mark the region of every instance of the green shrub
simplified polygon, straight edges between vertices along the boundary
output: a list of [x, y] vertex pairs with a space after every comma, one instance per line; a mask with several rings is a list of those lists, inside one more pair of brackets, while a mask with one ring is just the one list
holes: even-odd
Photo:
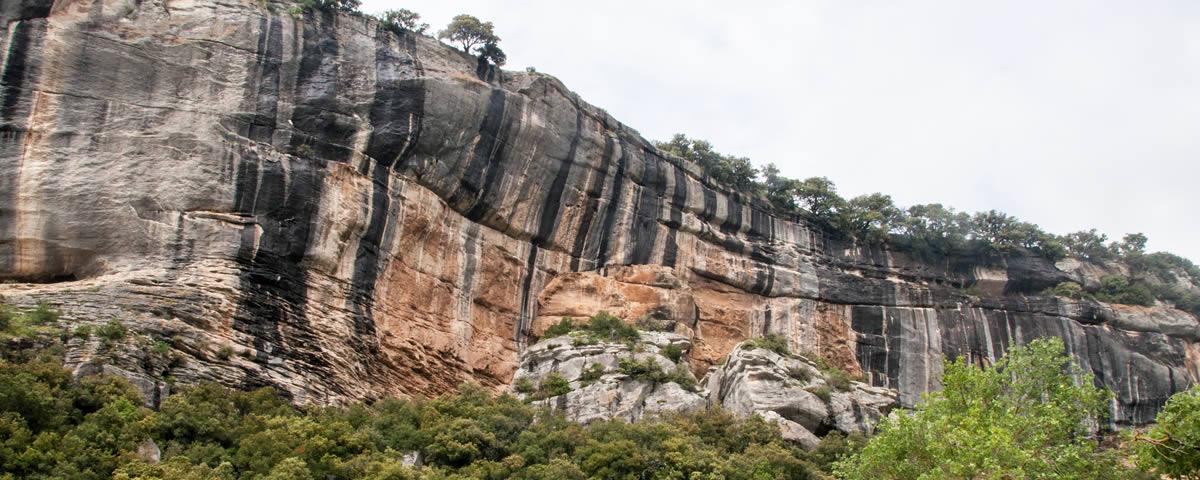
[[539, 399], [553, 397], [569, 393], [572, 389], [568, 380], [557, 372], [551, 372], [541, 379], [535, 396]]
[[566, 317], [562, 317], [558, 323], [546, 329], [543, 333], [542, 338], [551, 338], [568, 334], [576, 328], [570, 319]]
[[619, 318], [611, 315], [606, 312], [602, 311], [590, 317], [587, 327], [587, 331], [596, 338], [601, 340], [627, 342], [635, 342], [641, 338], [636, 328], [626, 323]]
[[234, 350], [231, 346], [227, 345], [222, 345], [216, 350], [216, 354], [217, 358], [223, 361], [228, 360], [233, 356]]
[[1104, 302], [1122, 304], [1149, 306], [1154, 305], [1154, 296], [1146, 285], [1139, 281], [1131, 282], [1124, 277], [1117, 275], [1111, 275], [1102, 278], [1100, 287], [1094, 294], [1096, 299]]
[[36, 308], [31, 312], [28, 315], [33, 325], [47, 325], [54, 324], [59, 319], [59, 312], [47, 303], [43, 302], [39, 302]]
[[72, 336], [85, 340], [90, 339], [92, 332], [92, 327], [88, 325], [79, 325], [72, 331]]
[[1091, 297], [1078, 283], [1069, 281], [1060, 283], [1051, 289], [1047, 289], [1043, 294], [1053, 296], [1058, 296], [1076, 299], [1081, 299]]
[[820, 385], [822, 386], [812, 387], [806, 390], [814, 394], [824, 402], [828, 403], [831, 399], [832, 389], [829, 385]]
[[528, 377], [522, 377], [517, 379], [514, 383], [514, 390], [519, 393], [524, 394], [532, 394], [535, 390], [535, 386], [532, 380]]
[[829, 386], [840, 391], [849, 391], [852, 387], [851, 381], [861, 381], [861, 378], [857, 378], [834, 364], [823, 356], [816, 354], [808, 353], [803, 356], [814, 363]]
[[[464, 385], [457, 392], [432, 399], [385, 399], [374, 403], [297, 409], [270, 389], [243, 392], [208, 383], [180, 389], [164, 399], [157, 412], [141, 407], [137, 392], [120, 378], [88, 377], [77, 381], [58, 362], [37, 361], [0, 364], [0, 477], [143, 480], [160, 479], [203, 480], [295, 478], [346, 479], [486, 478], [490, 479], [693, 478], [734, 480], [820, 478], [818, 468], [809, 461], [823, 458], [784, 443], [776, 426], [757, 418], [740, 419], [720, 410], [666, 416], [629, 423], [619, 420], [594, 422], [585, 426], [567, 420], [561, 413], [533, 407], [507, 395], [495, 397], [480, 387]], [[162, 449], [162, 462], [150, 464], [130, 454], [148, 438]], [[404, 467], [403, 454], [414, 451], [424, 454], [425, 467]], [[549, 378], [542, 384], [553, 393], [563, 382]], [[836, 453], [840, 444], [827, 447]]]
[[105, 340], [111, 342], [118, 341], [124, 339], [127, 334], [127, 329], [120, 321], [114, 318], [108, 322], [96, 328], [95, 331], [96, 335]]
[[1152, 472], [1172, 478], [1194, 478], [1200, 471], [1200, 386], [1194, 386], [1190, 389], [1173, 395], [1156, 417], [1155, 423], [1145, 434], [1133, 434], [1135, 456], [1138, 465]]
[[811, 381], [812, 377], [811, 373], [807, 368], [796, 366], [792, 366], [788, 368], [788, 373], [790, 377], [803, 383]]
[[661, 354], [669, 359], [673, 362], [678, 363], [682, 357], [684, 352], [682, 348], [675, 344], [668, 344], [660, 349]]
[[599, 363], [594, 363], [588, 365], [582, 369], [579, 379], [584, 385], [588, 385], [600, 379], [605, 372], [605, 366]]
[[7, 331], [13, 324], [17, 314], [8, 306], [0, 303], [0, 331]]
[[745, 341], [746, 348], [759, 348], [764, 349], [786, 356], [790, 354], [787, 340], [782, 336], [775, 334], [769, 334], [763, 337], [752, 338]]
[[840, 478], [878, 480], [928, 478], [1046, 478], [1121, 478], [1127, 472], [1116, 452], [1103, 450], [1088, 434], [1088, 428], [1107, 413], [1111, 393], [1094, 386], [1093, 379], [1066, 356], [1060, 338], [1038, 339], [1025, 346], [1011, 348], [1007, 355], [988, 368], [978, 368], [962, 359], [945, 364], [941, 391], [929, 393], [913, 413], [900, 412], [881, 421], [876, 434], [860, 452], [837, 463], [835, 470]]
[[636, 380], [647, 381], [653, 383], [660, 383], [666, 380], [666, 375], [662, 368], [653, 357], [647, 357], [640, 359], [631, 356], [621, 359], [618, 363], [618, 370], [622, 373]]
[[686, 364], [678, 364], [667, 376], [664, 381], [664, 383], [675, 383], [685, 390], [691, 391], [695, 391], [697, 387], [695, 378], [691, 374]]
[[170, 344], [162, 340], [156, 340], [151, 347], [151, 351], [155, 354], [160, 355], [165, 355], [171, 352], [171, 348]]

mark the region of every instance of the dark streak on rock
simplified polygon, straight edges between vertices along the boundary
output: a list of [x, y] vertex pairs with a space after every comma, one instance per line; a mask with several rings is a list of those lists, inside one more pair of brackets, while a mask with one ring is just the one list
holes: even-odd
[[638, 200], [635, 205], [634, 215], [630, 227], [630, 242], [632, 246], [626, 263], [635, 265], [642, 264], [648, 264], [653, 254], [658, 232], [658, 217], [661, 210], [661, 206], [666, 190], [666, 179], [665, 174], [662, 170], [667, 163], [661, 159], [651, 149], [645, 149], [642, 157], [644, 166], [643, 175], [644, 185], [638, 188]]
[[586, 203], [572, 250], [570, 271], [579, 271], [580, 266], [587, 240], [592, 237], [591, 232], [593, 221], [603, 202], [604, 185], [611, 165], [615, 147], [615, 139], [611, 136], [606, 136], [601, 165], [591, 180], [586, 190]]
[[674, 268], [677, 263], [678, 242], [677, 237], [679, 229], [682, 225], [683, 211], [687, 204], [687, 177], [683, 169], [676, 165], [670, 164], [674, 174], [674, 186], [670, 208], [670, 217], [667, 224], [669, 231], [664, 248], [663, 265]]
[[[239, 278], [242, 295], [232, 323], [232, 328], [253, 338], [258, 359], [265, 362], [270, 357], [286, 358], [288, 362], [300, 362], [317, 369], [329, 367], [328, 359], [316, 345], [320, 344], [307, 320], [309, 270], [304, 261], [317, 216], [327, 168], [324, 158], [302, 158], [288, 157], [281, 161], [265, 161], [251, 149], [231, 145], [240, 161], [234, 199], [235, 213], [254, 218], [260, 231], [255, 245], [256, 227], [249, 224], [244, 230], [238, 260], [242, 268]], [[332, 91], [326, 90], [326, 96], [308, 97], [305, 93], [314, 91], [311, 84], [330, 81], [329, 72], [320, 72], [321, 59], [337, 49], [333, 33], [327, 30], [333, 18], [330, 14], [317, 32], [305, 31], [301, 63], [296, 84], [296, 115], [306, 115], [320, 105], [333, 104]], [[248, 385], [270, 385], [269, 379], [253, 377], [247, 380]]]
[[612, 255], [609, 251], [613, 231], [623, 194], [627, 156], [627, 147], [623, 140], [618, 140], [621, 152], [617, 162], [617, 169], [614, 176], [611, 198], [604, 216], [600, 233], [600, 239], [596, 254], [598, 267], [603, 268]]

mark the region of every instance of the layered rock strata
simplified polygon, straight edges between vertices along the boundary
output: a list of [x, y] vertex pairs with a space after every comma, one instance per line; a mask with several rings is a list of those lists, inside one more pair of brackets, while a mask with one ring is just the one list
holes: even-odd
[[167, 340], [182, 360], [167, 373], [182, 383], [211, 379], [237, 386], [275, 385], [298, 402], [326, 403], [391, 395], [437, 394], [468, 380], [503, 390], [517, 371], [519, 355], [549, 321], [609, 310], [628, 319], [668, 324], [691, 340], [693, 371], [703, 372], [745, 338], [770, 332], [785, 335], [795, 351], [814, 352], [864, 374], [871, 384], [897, 390], [906, 406], [937, 385], [942, 356], [963, 356], [986, 364], [1012, 345], [1044, 334], [1063, 337], [1071, 355], [1116, 393], [1113, 420], [1125, 423], [1147, 422], [1168, 396], [1200, 378], [1197, 318], [1167, 307], [1125, 308], [1032, 295], [1044, 288], [1088, 273], [1026, 255], [918, 261], [902, 253], [835, 240], [814, 222], [777, 213], [758, 200], [710, 182], [697, 167], [664, 155], [636, 133], [547, 75], [498, 71], [431, 38], [384, 28], [370, 17], [314, 11], [290, 15], [290, 3], [204, 0], [17, 0], [0, 4], [0, 276], [2, 301], [23, 306], [50, 301], [72, 322], [120, 321], [147, 337]]

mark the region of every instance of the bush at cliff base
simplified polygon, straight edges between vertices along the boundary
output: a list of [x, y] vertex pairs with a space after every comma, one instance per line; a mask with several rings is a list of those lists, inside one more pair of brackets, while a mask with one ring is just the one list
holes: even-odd
[[1170, 398], [1163, 409], [1156, 417], [1156, 424], [1145, 433], [1134, 435], [1134, 440], [1138, 464], [1150, 471], [1173, 478], [1190, 479], [1200, 478], [1200, 386], [1195, 386]]
[[1121, 467], [1117, 451], [1102, 450], [1088, 430], [1107, 412], [1108, 392], [1093, 386], [1093, 379], [1078, 368], [1064, 355], [1061, 339], [1037, 339], [1026, 346], [1011, 348], [1006, 356], [989, 368], [980, 368], [960, 360], [946, 363], [942, 391], [929, 394], [915, 412], [895, 414], [880, 424], [879, 432], [859, 453], [836, 464], [835, 471], [846, 479], [1085, 479], [1128, 478], [1138, 474]]

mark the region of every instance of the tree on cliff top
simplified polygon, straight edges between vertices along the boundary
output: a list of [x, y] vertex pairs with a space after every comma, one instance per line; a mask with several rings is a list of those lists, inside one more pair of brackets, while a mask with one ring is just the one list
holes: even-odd
[[429, 23], [420, 23], [421, 15], [415, 12], [405, 9], [400, 9], [396, 10], [384, 10], [378, 18], [386, 26], [394, 30], [409, 31], [420, 34], [424, 34], [429, 27]]
[[481, 48], [489, 44], [496, 44], [501, 40], [494, 32], [494, 26], [492, 22], [483, 22], [471, 15], [462, 14], [454, 17], [448, 26], [438, 33], [438, 38], [459, 44], [464, 52], [471, 54], [476, 54], [471, 50], [477, 46]]
[[880, 479], [1005, 478], [1048, 479], [1123, 478], [1126, 473], [1114, 452], [1102, 450], [1089, 437], [1089, 427], [1106, 413], [1110, 392], [1093, 386], [1093, 379], [1063, 354], [1064, 346], [1059, 338], [1046, 338], [1013, 348], [990, 368], [979, 368], [961, 359], [946, 363], [942, 391], [930, 394], [914, 413], [900, 413], [881, 422], [878, 434], [857, 454], [838, 463], [835, 470], [846, 479]]

